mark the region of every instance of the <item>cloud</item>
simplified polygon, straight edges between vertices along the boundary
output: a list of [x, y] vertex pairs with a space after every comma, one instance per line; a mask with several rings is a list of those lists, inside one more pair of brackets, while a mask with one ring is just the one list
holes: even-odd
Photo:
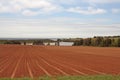
[[[0, 0], [1, 1], [0, 4], [0, 13], [12, 13], [21, 14], [25, 16], [34, 16], [42, 14], [49, 14], [59, 12], [66, 12], [67, 9], [67, 12], [77, 13], [84, 14], [102, 14], [107, 12], [106, 10], [99, 8], [87, 7], [87, 9], [82, 8], [84, 7], [74, 7], [72, 6], [76, 4], [76, 6], [79, 5], [77, 4], [81, 2], [77, 0], [57, 0], [59, 1], [53, 0]], [[102, 2], [99, 0], [90, 0], [86, 2], [93, 2], [97, 3], [98, 2]], [[106, 1], [108, 0], [104, 0]]]
[[84, 2], [95, 3], [120, 3], [120, 0], [83, 0]]
[[50, 2], [51, 1], [45, 0], [1, 0], [0, 5], [0, 13], [22, 13], [20, 14], [26, 15], [27, 14], [32, 16], [37, 14], [40, 13], [38, 14], [45, 13], [54, 12], [58, 11], [61, 7]]
[[120, 13], [120, 9], [118, 9], [114, 8], [113, 10], [112, 8], [112, 13], [116, 13], [114, 14]]
[[70, 8], [66, 11], [70, 12], [83, 14], [87, 15], [94, 14], [103, 14], [107, 12], [106, 10], [98, 8], [96, 9], [92, 7], [88, 7], [86, 10], [80, 7], [76, 7], [74, 8]]
[[23, 15], [28, 16], [35, 16], [39, 14], [39, 12], [35, 12], [30, 10], [24, 10], [22, 13]]
[[[8, 18], [0, 18], [0, 25], [1, 23], [0, 32], [0, 37], [3, 38], [1, 37], [5, 38], [3, 37], [9, 38], [7, 37], [16, 38], [21, 38], [19, 37], [24, 38], [52, 38], [59, 37], [63, 38], [67, 37], [65, 38], [74, 37], [90, 37], [100, 35], [98, 36], [103, 35], [119, 35], [120, 33], [120, 24], [111, 24], [113, 25], [107, 24], [102, 24], [98, 22], [100, 24], [97, 24], [93, 23], [97, 20], [91, 20], [91, 19], [85, 22], [85, 21], [81, 24], [80, 22], [84, 21], [82, 20], [84, 19], [79, 20], [81, 19], [79, 18], [60, 17], [56, 18], [58, 17], [54, 18], [42, 19], [16, 19], [12, 18], [14, 19]], [[89, 22], [92, 21], [91, 23]], [[56, 21], [57, 20], [59, 21]], [[65, 22], [66, 21], [68, 22]], [[76, 23], [77, 22], [79, 23]]]

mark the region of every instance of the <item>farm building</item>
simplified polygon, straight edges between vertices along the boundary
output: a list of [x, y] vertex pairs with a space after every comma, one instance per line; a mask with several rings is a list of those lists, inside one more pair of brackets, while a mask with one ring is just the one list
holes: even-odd
[[57, 46], [71, 46], [75, 43], [71, 42], [45, 42], [44, 45]]
[[21, 45], [33, 45], [33, 42], [21, 42]]
[[39, 45], [52, 46], [72, 46], [73, 44], [73, 42], [46, 42], [40, 43], [36, 44], [38, 43], [28, 42], [21, 42], [21, 45]]

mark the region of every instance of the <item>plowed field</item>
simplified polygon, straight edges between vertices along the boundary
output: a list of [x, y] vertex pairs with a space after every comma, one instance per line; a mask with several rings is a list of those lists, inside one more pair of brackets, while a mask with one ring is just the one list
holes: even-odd
[[109, 48], [103, 47], [105, 48], [95, 47], [83, 47], [67, 46], [69, 47], [61, 46], [30, 46], [12, 45], [0, 45], [0, 78], [8, 77], [10, 78], [14, 78], [19, 77], [17, 78], [24, 77], [32, 77], [30, 78], [43, 76], [47, 75], [48, 76], [59, 76], [66, 75], [64, 76], [75, 75], [92, 75], [110, 74], [115, 75], [120, 74], [120, 48]]

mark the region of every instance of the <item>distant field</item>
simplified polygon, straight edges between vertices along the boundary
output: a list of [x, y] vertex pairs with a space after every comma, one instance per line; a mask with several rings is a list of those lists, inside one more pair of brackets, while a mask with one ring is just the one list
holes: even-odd
[[[50, 76], [45, 80], [50, 80], [52, 76], [53, 77], [60, 76], [65, 76], [67, 77], [57, 77], [57, 80], [75, 80], [79, 79], [77, 80], [88, 80], [88, 79], [85, 78], [90, 78], [89, 80], [117, 80], [119, 78], [120, 80], [119, 76], [115, 79], [117, 77], [112, 76], [103, 76], [105, 75], [120, 75], [120, 48], [112, 48], [103, 47], [105, 48], [99, 47], [85, 47], [67, 46], [30, 46], [12, 45], [0, 45], [0, 78], [23, 78], [19, 80], [28, 80], [23, 77], [28, 77], [32, 78], [46, 76]], [[93, 76], [95, 77], [93, 77], [89, 75], [104, 75], [102, 76]], [[101, 79], [95, 79], [98, 77], [102, 78]], [[66, 76], [74, 76], [70, 78]], [[7, 80], [11, 80], [9, 79], [4, 79]], [[79, 78], [84, 77], [81, 79]], [[81, 77], [79, 76], [80, 74], [81, 76]], [[107, 79], [103, 79], [103, 78], [105, 78]]]

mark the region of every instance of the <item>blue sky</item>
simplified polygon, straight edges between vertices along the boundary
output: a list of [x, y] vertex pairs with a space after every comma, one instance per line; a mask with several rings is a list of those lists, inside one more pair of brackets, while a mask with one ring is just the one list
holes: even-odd
[[73, 38], [80, 37], [86, 37], [101, 36], [105, 36], [120, 35], [120, 0], [0, 0], [0, 38], [70, 38], [75, 37]]

